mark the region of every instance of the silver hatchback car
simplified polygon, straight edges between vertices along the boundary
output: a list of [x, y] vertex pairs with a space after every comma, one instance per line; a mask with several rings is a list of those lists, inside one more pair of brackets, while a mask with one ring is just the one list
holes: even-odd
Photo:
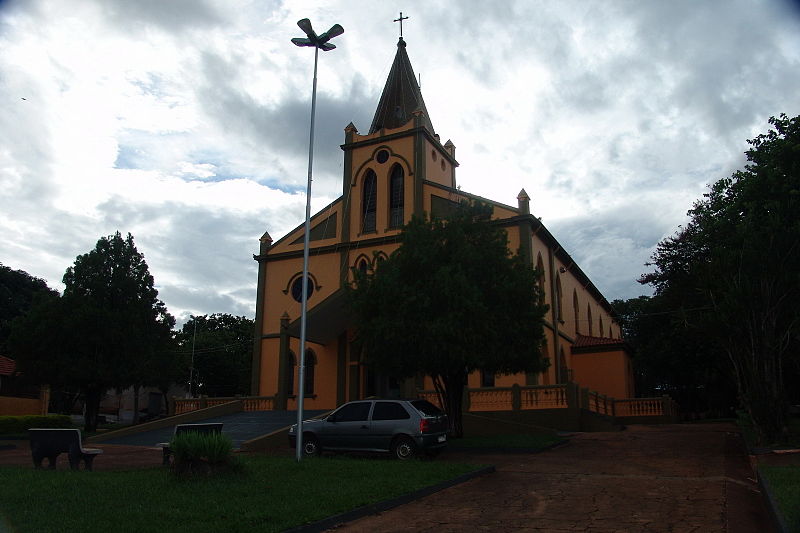
[[[323, 451], [350, 451], [389, 452], [398, 459], [409, 459], [420, 453], [433, 457], [439, 453], [447, 444], [448, 423], [446, 414], [433, 404], [424, 399], [403, 400], [372, 399], [346, 403], [325, 418], [303, 421], [303, 453], [308, 456], [317, 455]], [[289, 429], [289, 446], [296, 446], [297, 424]]]

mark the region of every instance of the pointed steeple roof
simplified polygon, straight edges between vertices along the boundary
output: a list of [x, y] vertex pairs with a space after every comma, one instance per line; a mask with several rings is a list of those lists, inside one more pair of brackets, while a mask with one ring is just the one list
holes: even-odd
[[422, 111], [422, 124], [434, 134], [434, 130], [412, 67], [406, 51], [406, 44], [401, 36], [397, 45], [397, 51], [369, 131], [369, 135], [383, 128], [396, 128], [404, 124], [413, 118], [413, 112], [418, 110]]

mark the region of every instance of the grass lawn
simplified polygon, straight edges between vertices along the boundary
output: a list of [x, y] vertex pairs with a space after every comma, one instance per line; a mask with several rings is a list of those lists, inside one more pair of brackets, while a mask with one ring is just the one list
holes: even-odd
[[449, 443], [455, 448], [478, 448], [501, 449], [513, 449], [538, 450], [568, 440], [555, 434], [543, 433], [541, 434], [515, 434], [465, 437], [458, 439], [454, 439]]
[[761, 466], [759, 469], [762, 475], [768, 480], [772, 494], [778, 505], [782, 514], [786, 521], [790, 531], [800, 531], [800, 466]]
[[314, 458], [297, 463], [291, 457], [242, 457], [243, 471], [208, 478], [178, 479], [164, 468], [103, 472], [34, 470], [30, 468], [0, 467], [0, 525], [4, 517], [12, 530], [19, 533], [72, 532], [210, 532], [266, 532], [279, 531], [393, 497], [476, 470], [477, 466], [437, 461], [397, 461], [349, 458]]

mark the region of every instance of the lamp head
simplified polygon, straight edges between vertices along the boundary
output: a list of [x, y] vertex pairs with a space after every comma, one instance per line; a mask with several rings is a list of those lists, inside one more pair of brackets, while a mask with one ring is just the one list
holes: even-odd
[[314, 31], [310, 21], [307, 17], [298, 21], [297, 24], [304, 32], [308, 38], [291, 38], [292, 43], [300, 47], [317, 47], [324, 51], [328, 51], [336, 48], [336, 46], [328, 42], [331, 39], [342, 34], [344, 30], [342, 26], [338, 24], [334, 24], [328, 31], [318, 36]]

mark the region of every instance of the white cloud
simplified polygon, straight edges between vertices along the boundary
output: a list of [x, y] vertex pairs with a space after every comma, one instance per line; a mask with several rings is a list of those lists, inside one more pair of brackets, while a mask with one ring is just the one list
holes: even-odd
[[[351, 121], [364, 132], [368, 127], [395, 52], [397, 14], [391, 5], [364, 1], [300, 2], [109, 0], [0, 2], [0, 235], [0, 262], [45, 278], [55, 287], [75, 256], [91, 249], [98, 238], [118, 230], [134, 234], [170, 310], [175, 314], [231, 312], [253, 315], [256, 279], [253, 254], [265, 229], [277, 239], [303, 220], [313, 51], [290, 46], [289, 38], [301, 35], [295, 21], [309, 16], [319, 32], [338, 21], [346, 29], [335, 50], [320, 57], [313, 207], [318, 210], [341, 192], [343, 128]], [[659, 239], [672, 233], [707, 184], [742, 166], [745, 140], [765, 130], [770, 114], [800, 114], [800, 26], [798, 13], [779, 2], [566, 2], [540, 5], [522, 1], [498, 3], [472, 1], [436, 3], [413, 0], [404, 8], [407, 48], [438, 134], [457, 145], [458, 181], [464, 190], [513, 205], [521, 187], [532, 196], [532, 207], [610, 300], [647, 291], [634, 282]]]

